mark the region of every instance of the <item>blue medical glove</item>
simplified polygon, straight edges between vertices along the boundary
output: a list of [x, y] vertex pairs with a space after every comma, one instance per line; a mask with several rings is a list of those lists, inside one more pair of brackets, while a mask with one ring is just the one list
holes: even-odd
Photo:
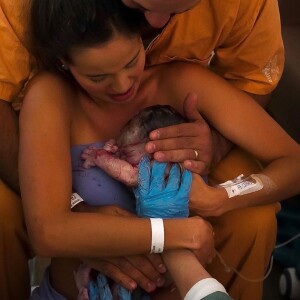
[[117, 287], [117, 293], [119, 297], [119, 300], [131, 300], [131, 292], [127, 289], [118, 284]]
[[190, 171], [186, 170], [181, 174], [180, 169], [178, 164], [173, 164], [171, 168], [167, 182], [165, 182], [165, 173], [167, 164], [154, 161], [154, 162], [151, 168], [151, 163], [148, 157], [144, 156], [139, 163], [138, 178], [139, 183], [138, 187], [133, 190], [136, 198], [136, 207], [137, 215], [141, 217], [179, 218], [189, 217], [189, 209], [188, 205], [189, 199], [189, 194], [191, 187], [192, 179], [192, 175]]
[[112, 294], [106, 278], [103, 274], [99, 273], [97, 277], [97, 282], [91, 280], [88, 285], [89, 299], [92, 300], [113, 300]]

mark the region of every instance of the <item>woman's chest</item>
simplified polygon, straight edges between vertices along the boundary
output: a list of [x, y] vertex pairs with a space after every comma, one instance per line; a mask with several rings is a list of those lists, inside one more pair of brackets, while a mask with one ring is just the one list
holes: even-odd
[[97, 141], [106, 141], [109, 139], [118, 137], [121, 130], [128, 121], [142, 109], [150, 105], [147, 101], [142, 101], [134, 105], [122, 105], [101, 107], [93, 103], [84, 103], [80, 108], [75, 110], [73, 114], [71, 128], [71, 145], [85, 144]]

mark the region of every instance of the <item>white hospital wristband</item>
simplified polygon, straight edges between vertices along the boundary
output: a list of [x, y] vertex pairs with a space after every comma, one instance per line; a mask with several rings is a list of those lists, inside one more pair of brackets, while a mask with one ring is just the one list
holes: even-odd
[[71, 209], [74, 208], [78, 203], [79, 205], [79, 203], [84, 201], [77, 193], [73, 193], [71, 197]]
[[160, 218], [150, 218], [152, 235], [151, 246], [150, 254], [151, 253], [162, 253], [164, 248], [164, 224], [162, 219]]

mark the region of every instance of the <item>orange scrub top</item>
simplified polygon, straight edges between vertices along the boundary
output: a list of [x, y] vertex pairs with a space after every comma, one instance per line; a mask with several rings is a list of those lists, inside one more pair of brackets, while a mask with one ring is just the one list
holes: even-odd
[[30, 0], [14, 1], [16, 0], [0, 0], [0, 99], [8, 101], [12, 101], [19, 93], [28, 79], [32, 69], [31, 59], [29, 53], [27, 37], [28, 39], [27, 27], [29, 8], [29, 4]]
[[[150, 45], [147, 50], [148, 64], [154, 65], [175, 60], [185, 60], [197, 62], [206, 65], [210, 64], [211, 68], [239, 88], [248, 92], [263, 95], [269, 93], [275, 88], [282, 73], [284, 61], [284, 54], [277, 0], [200, 0], [199, 4], [191, 10], [180, 14], [174, 15], [163, 31]], [[27, 36], [27, 25], [30, 0], [17, 1], [9, 0], [0, 0], [0, 99], [10, 101], [17, 96], [30, 76], [33, 66], [28, 47]]]
[[210, 66], [214, 71], [229, 81], [238, 88], [251, 93], [262, 95], [272, 92], [276, 86], [282, 74], [284, 63], [284, 53], [278, 4], [276, 0], [200, 0], [199, 4], [191, 10], [173, 16], [168, 24], [162, 32], [147, 48], [148, 64], [153, 65], [164, 63], [176, 60], [186, 60]]

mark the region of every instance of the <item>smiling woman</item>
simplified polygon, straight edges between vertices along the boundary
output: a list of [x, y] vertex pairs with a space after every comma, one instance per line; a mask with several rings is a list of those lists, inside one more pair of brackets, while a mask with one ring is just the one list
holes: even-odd
[[[151, 222], [148, 217], [138, 218], [134, 215], [133, 196], [125, 186], [94, 168], [89, 172], [81, 168], [80, 150], [94, 144], [103, 146], [105, 141], [118, 136], [124, 125], [143, 108], [158, 104], [170, 105], [183, 114], [183, 103], [187, 94], [193, 90], [196, 96], [194, 116], [199, 113], [226, 138], [245, 149], [265, 163], [265, 168], [252, 176], [261, 180], [264, 187], [253, 192], [230, 197], [225, 188], [209, 186], [199, 177], [194, 176], [191, 192], [189, 196], [191, 213], [207, 217], [230, 216], [237, 210], [236, 215], [246, 210], [252, 217], [234, 219], [242, 247], [232, 249], [226, 245], [231, 239], [236, 240], [236, 232], [232, 226], [232, 218], [228, 217], [226, 225], [215, 228], [218, 247], [229, 251], [228, 257], [234, 259], [233, 264], [238, 267], [250, 247], [263, 254], [259, 257], [267, 256], [265, 248], [272, 247], [272, 234], [265, 225], [267, 221], [274, 229], [275, 206], [263, 206], [283, 199], [300, 192], [299, 184], [300, 152], [299, 146], [257, 105], [245, 94], [237, 90], [216, 75], [198, 65], [190, 63], [170, 63], [144, 69], [145, 55], [140, 38], [141, 27], [144, 23], [144, 15], [137, 10], [129, 9], [118, 0], [32, 0], [32, 32], [38, 58], [48, 70], [38, 74], [28, 84], [20, 118], [20, 179], [23, 204], [28, 230], [34, 249], [38, 255], [53, 257], [45, 285], [63, 299], [76, 299], [78, 294], [72, 273], [83, 261], [93, 268], [121, 283], [130, 290], [134, 290], [138, 285], [151, 294], [152, 299], [163, 295], [167, 300], [180, 298], [178, 291], [173, 293], [163, 288], [165, 267], [159, 254], [149, 256], [153, 240]], [[200, 216], [188, 218], [167, 219], [159, 223], [164, 225], [164, 250], [163, 255], [185, 249], [193, 250], [203, 265], [211, 262], [214, 255], [214, 237], [211, 225]], [[86, 206], [76, 208], [81, 213], [70, 210], [70, 200], [72, 192], [77, 190], [79, 184], [71, 173], [77, 173], [80, 184], [89, 183]], [[183, 136], [177, 136], [182, 142], [182, 148], [176, 150], [180, 158], [185, 146], [195, 158], [195, 147], [190, 142], [190, 131]], [[247, 207], [259, 206], [270, 212], [268, 220]], [[219, 263], [215, 273], [227, 284], [228, 275]], [[260, 241], [261, 226], [266, 230], [263, 236], [270, 237], [270, 246]], [[256, 269], [263, 273], [265, 264], [257, 263]], [[255, 228], [249, 237], [248, 228]], [[184, 196], [187, 200], [188, 188]]]
[[[70, 62], [62, 61], [68, 68], [77, 82], [95, 101], [108, 100], [106, 101], [123, 103], [131, 100], [135, 95], [140, 82], [140, 78], [144, 70], [145, 56], [143, 44], [139, 36], [129, 38], [121, 36], [108, 44], [84, 48], [84, 51], [81, 47], [70, 50]], [[104, 56], [106, 59], [102, 60]]]
[[[130, 290], [136, 289], [137, 284], [147, 291], [152, 292], [163, 285], [165, 268], [160, 257], [154, 255], [148, 257], [151, 241], [151, 226], [149, 219], [137, 218], [130, 212], [134, 212], [133, 199], [127, 188], [96, 169], [87, 172], [79, 167], [78, 161], [81, 148], [93, 144], [101, 145], [104, 141], [117, 135], [126, 122], [142, 108], [159, 102], [161, 96], [157, 92], [158, 81], [149, 80], [153, 73], [144, 73], [145, 53], [139, 34], [144, 22], [143, 14], [136, 10], [129, 9], [118, 0], [106, 1], [90, 1], [58, 0], [44, 1], [34, 0], [32, 6], [32, 33], [37, 57], [45, 68], [52, 71], [38, 74], [28, 85], [21, 115], [22, 146], [21, 181], [29, 232], [36, 252], [41, 255], [60, 257], [77, 257], [78, 260], [52, 258], [45, 285], [58, 297], [77, 298], [77, 291], [72, 273], [83, 260], [88, 260], [88, 265], [100, 271], [105, 257], [113, 257], [111, 265], [117, 265], [116, 261], [120, 261], [120, 271], [114, 277]], [[164, 221], [165, 235], [164, 249], [187, 248], [197, 250], [204, 261], [210, 261], [213, 255], [213, 239], [211, 226], [201, 218], [173, 220]], [[73, 191], [79, 191], [88, 206], [85, 211], [94, 213], [78, 213], [70, 211], [70, 196]], [[32, 145], [37, 153], [38, 164], [34, 164], [27, 179], [22, 175], [32, 162], [32, 157], [28, 151], [28, 141], [32, 141]], [[46, 165], [41, 164], [41, 154], [47, 148], [53, 150], [46, 160]], [[31, 121], [31, 117], [37, 107], [39, 101], [39, 117]], [[53, 192], [58, 187], [60, 191], [58, 197], [52, 200]], [[122, 265], [124, 260], [130, 265], [130, 269], [123, 270]], [[30, 187], [35, 182], [40, 187], [34, 191]], [[37, 200], [50, 196], [51, 202]], [[79, 186], [87, 186], [84, 194]], [[41, 287], [36, 293], [46, 291]], [[40, 185], [36, 182], [41, 179], [44, 183]], [[54, 171], [56, 176], [47, 176]], [[44, 300], [51, 296], [42, 295]], [[23, 160], [28, 155], [29, 161]], [[112, 205], [120, 206], [117, 210]], [[172, 297], [179, 297], [177, 292]], [[73, 18], [77, 13], [79, 18]], [[100, 182], [93, 179], [100, 178]], [[163, 289], [157, 293], [164, 293]]]

